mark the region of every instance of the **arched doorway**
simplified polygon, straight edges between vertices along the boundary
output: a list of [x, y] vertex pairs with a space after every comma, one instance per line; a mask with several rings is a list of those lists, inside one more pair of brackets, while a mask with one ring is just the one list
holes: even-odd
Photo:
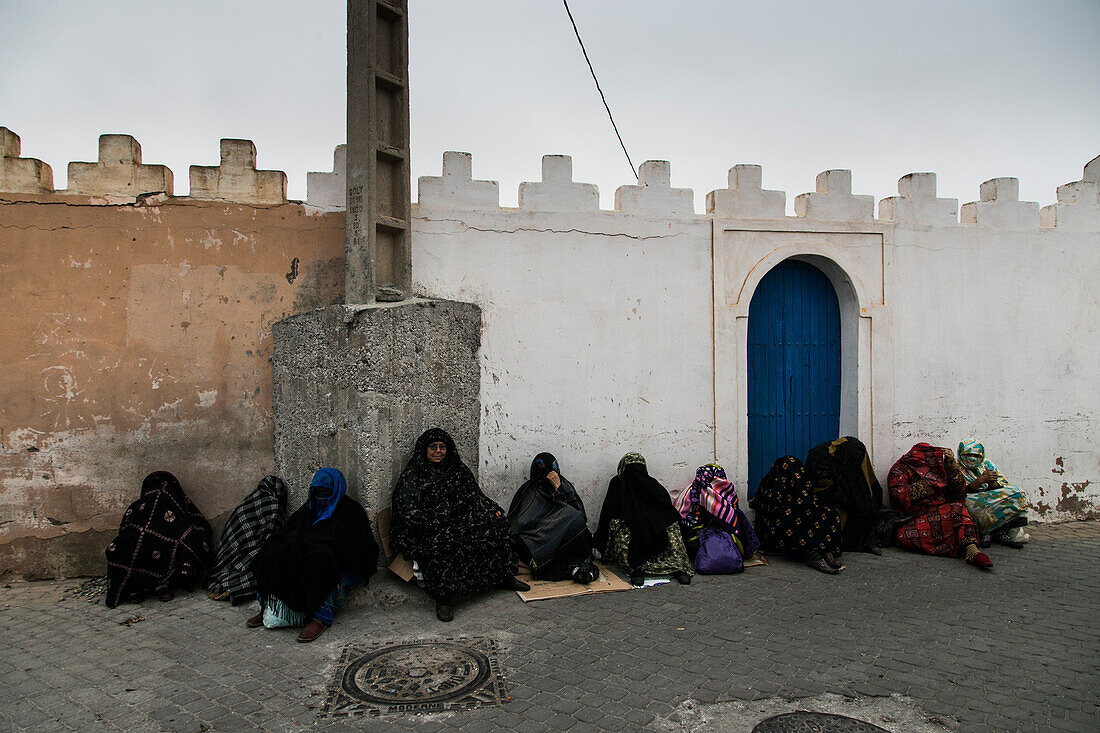
[[837, 295], [829, 278], [818, 268], [806, 262], [789, 259], [781, 262], [761, 279], [750, 301], [747, 339], [748, 489], [751, 497], [775, 459], [788, 454], [804, 458], [808, 450], [819, 443], [837, 438], [840, 432], [842, 355], [840, 310]]

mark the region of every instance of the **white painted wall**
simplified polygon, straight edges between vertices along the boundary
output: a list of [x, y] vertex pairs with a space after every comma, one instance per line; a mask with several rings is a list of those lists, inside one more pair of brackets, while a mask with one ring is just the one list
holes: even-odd
[[617, 191], [618, 212], [595, 210], [589, 185], [572, 181], [568, 157], [547, 157], [542, 183], [526, 184], [523, 209], [501, 209], [493, 182], [473, 180], [469, 155], [447, 154], [442, 177], [421, 179], [420, 202], [414, 209], [413, 264], [415, 287], [425, 295], [474, 301], [483, 308], [481, 476], [485, 491], [505, 504], [526, 475], [531, 456], [544, 449], [555, 453], [584, 498], [594, 521], [618, 458], [629, 449], [646, 454], [652, 474], [674, 491], [689, 482], [696, 467], [717, 457], [745, 488], [744, 342], [752, 290], [769, 268], [788, 256], [823, 258], [833, 282], [847, 278], [858, 301], [849, 333], [858, 364], [847, 388], [856, 391], [854, 420], [883, 481], [893, 462], [917, 441], [954, 447], [964, 437], [977, 436], [1006, 475], [1030, 493], [1035, 521], [1080, 518], [1100, 514], [1100, 458], [1093, 435], [1100, 410], [1098, 317], [1100, 313], [1100, 200], [1096, 159], [1086, 167], [1083, 180], [1058, 188], [1058, 203], [1043, 209], [1018, 199], [1015, 179], [994, 179], [981, 186], [979, 201], [964, 205], [936, 197], [934, 174], [912, 174], [899, 180], [899, 195], [882, 200], [875, 220], [871, 196], [853, 194], [848, 171], [827, 171], [817, 178], [816, 192], [799, 196], [798, 217], [781, 216], [783, 192], [762, 190], [760, 168], [741, 165], [730, 171], [730, 188], [708, 194], [708, 215], [684, 209], [685, 189], [670, 189], [667, 163], [647, 162], [640, 183]]

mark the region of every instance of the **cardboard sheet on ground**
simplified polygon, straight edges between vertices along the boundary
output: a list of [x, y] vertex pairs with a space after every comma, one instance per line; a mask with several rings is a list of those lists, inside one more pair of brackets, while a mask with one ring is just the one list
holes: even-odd
[[631, 584], [623, 580], [598, 562], [596, 564], [600, 571], [600, 577], [585, 586], [571, 580], [561, 581], [550, 581], [536, 580], [532, 578], [530, 568], [523, 564], [519, 565], [518, 579], [531, 585], [531, 590], [524, 592], [517, 591], [517, 595], [525, 602], [586, 595], [597, 593], [631, 590]]
[[408, 583], [414, 576], [412, 564], [399, 553], [394, 555], [390, 543], [391, 509], [387, 508], [380, 511], [377, 516], [377, 520], [382, 549], [387, 558], [394, 557], [387, 568]]

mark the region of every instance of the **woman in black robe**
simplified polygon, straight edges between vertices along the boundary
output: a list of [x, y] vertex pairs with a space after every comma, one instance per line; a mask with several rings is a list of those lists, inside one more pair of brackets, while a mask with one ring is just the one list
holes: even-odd
[[682, 584], [690, 583], [694, 567], [685, 547], [680, 527], [680, 515], [673, 505], [669, 493], [657, 480], [649, 476], [644, 457], [632, 451], [623, 456], [618, 465], [617, 474], [610, 480], [594, 542], [607, 561], [617, 564], [627, 572], [633, 585], [643, 585], [647, 576], [673, 576]]
[[252, 570], [254, 558], [270, 535], [286, 522], [287, 490], [285, 483], [278, 476], [270, 475], [261, 480], [257, 487], [245, 497], [232, 513], [223, 530], [214, 562], [205, 583], [210, 598], [214, 600], [228, 600], [234, 605], [255, 598], [256, 582]]
[[245, 621], [249, 628], [305, 625], [297, 640], [304, 643], [312, 642], [331, 625], [338, 609], [357, 587], [368, 580], [377, 570], [378, 549], [366, 513], [360, 504], [346, 495], [346, 481], [339, 470], [324, 468], [316, 472], [311, 482], [309, 498], [263, 546], [257, 555], [252, 568], [257, 583], [261, 612]]
[[546, 452], [537, 455], [532, 462], [529, 479], [517, 491], [509, 508], [508, 517], [514, 544], [522, 560], [531, 566], [533, 578], [555, 581], [572, 579], [581, 584], [590, 583], [598, 577], [598, 571], [592, 562], [593, 540], [588, 527], [584, 506], [573, 485], [560, 474], [556, 457]]
[[496, 587], [520, 591], [529, 590], [529, 585], [516, 580], [517, 557], [510, 540], [508, 522], [502, 509], [482, 493], [472, 472], [461, 461], [452, 438], [442, 429], [432, 428], [420, 436], [393, 492], [391, 538], [393, 548], [413, 564], [419, 580], [436, 603], [437, 617], [444, 622], [453, 619], [452, 604], [457, 597]]
[[800, 460], [792, 456], [785, 456], [775, 461], [763, 479], [750, 504], [755, 511], [755, 531], [763, 547], [767, 550], [781, 553], [793, 559], [804, 561], [810, 567], [827, 574], [835, 574], [844, 569], [840, 559], [840, 517], [834, 508], [817, 504], [812, 485]]
[[883, 504], [883, 490], [874, 473], [865, 444], [851, 436], [820, 444], [808, 452], [805, 468], [815, 488], [817, 503], [835, 508], [840, 515], [842, 528], [840, 540], [842, 549], [867, 552], [880, 555], [875, 530]]
[[107, 588], [105, 604], [112, 609], [122, 601], [139, 602], [147, 592], [154, 592], [161, 601], [172, 599], [171, 586], [192, 587], [202, 576], [211, 560], [213, 545], [212, 528], [202, 514], [187, 497], [178, 481], [170, 472], [158, 471], [150, 474], [143, 481], [139, 498], [129, 506], [122, 519], [118, 535], [106, 548], [107, 570]]

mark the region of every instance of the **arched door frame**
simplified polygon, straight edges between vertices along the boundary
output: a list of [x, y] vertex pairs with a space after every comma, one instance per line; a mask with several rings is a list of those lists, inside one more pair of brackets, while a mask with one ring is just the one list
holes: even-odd
[[[851, 247], [852, 233], [725, 231], [722, 242], [715, 230], [715, 325], [714, 348], [715, 378], [715, 456], [727, 469], [739, 489], [748, 488], [748, 415], [747, 350], [749, 304], [762, 278], [783, 260], [796, 259], [817, 267], [830, 281], [837, 295], [841, 324], [841, 435], [858, 435], [873, 452], [872, 317], [882, 304], [883, 237], [881, 233], [861, 233], [872, 238], [862, 246]], [[738, 274], [735, 266], [740, 262], [749, 267]], [[737, 242], [738, 234], [745, 235], [743, 242]], [[776, 247], [776, 239], [788, 241]], [[756, 249], [760, 256], [752, 257], [751, 250]], [[868, 279], [878, 274], [878, 282]]]

